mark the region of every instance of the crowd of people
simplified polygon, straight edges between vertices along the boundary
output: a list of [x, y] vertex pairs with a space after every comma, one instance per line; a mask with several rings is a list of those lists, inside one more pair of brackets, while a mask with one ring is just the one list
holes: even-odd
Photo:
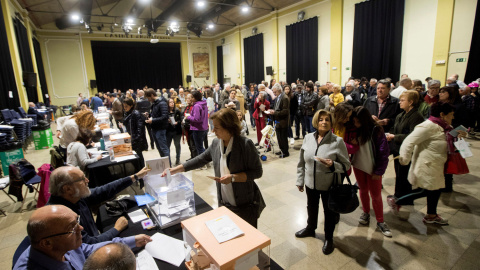
[[[303, 139], [296, 168], [297, 174], [296, 186], [300, 192], [307, 192], [307, 226], [294, 234], [299, 238], [314, 237], [318, 224], [319, 201], [323, 203], [325, 240], [322, 250], [327, 255], [334, 251], [333, 235], [341, 214], [328, 209], [329, 191], [335, 179], [341, 175], [354, 173], [359, 192], [362, 212], [358, 219], [359, 225], [369, 225], [372, 204], [378, 230], [386, 237], [393, 237], [392, 232], [384, 220], [383, 206], [384, 198], [395, 216], [422, 197], [427, 197], [427, 212], [423, 219], [424, 223], [446, 225], [449, 221], [437, 214], [437, 205], [442, 192], [452, 192], [452, 174], [466, 173], [454, 170], [458, 162], [465, 162], [459, 155], [453, 142], [468, 136], [475, 137], [480, 130], [480, 96], [478, 92], [479, 80], [466, 84], [458, 80], [456, 75], [449, 77], [445, 86], [430, 77], [426, 79], [426, 90], [420, 80], [412, 80], [405, 73], [396, 86], [389, 78], [382, 79], [350, 78], [343, 87], [337, 84], [299, 81], [291, 84], [273, 81], [240, 87], [225, 84], [223, 88], [218, 84], [197, 89], [182, 88], [159, 91], [146, 87], [142, 90], [129, 90], [124, 94], [118, 89], [86, 99], [80, 94], [77, 102], [78, 110], [74, 115], [57, 120], [60, 148], [65, 154], [67, 166], [55, 169], [50, 178], [50, 198], [46, 206], [35, 211], [28, 221], [27, 230], [31, 245], [19, 258], [13, 269], [40, 269], [52, 267], [67, 269], [98, 269], [101, 265], [126, 264], [133, 265], [134, 260], [130, 248], [143, 246], [152, 239], [145, 235], [123, 238], [117, 237], [129, 222], [123, 217], [119, 218], [112, 229], [99, 234], [90, 207], [100, 203], [141, 179], [150, 169], [144, 168], [135, 174], [90, 190], [84, 167], [97, 160], [90, 158], [86, 150], [91, 141], [96, 121], [93, 112], [103, 105], [109, 108], [118, 128], [124, 128], [132, 137], [132, 147], [143, 161], [142, 152], [148, 150], [147, 132], [150, 139], [150, 148], [157, 147], [160, 156], [170, 158], [170, 147], [173, 141], [176, 152], [175, 161], [169, 169], [172, 174], [206, 167], [213, 164], [219, 206], [225, 206], [256, 228], [261, 212], [266, 206], [261, 191], [255, 182], [264, 174], [258, 151], [262, 148], [270, 152], [270, 144], [263, 142], [262, 130], [268, 125], [274, 126], [279, 147], [278, 158], [288, 158], [296, 140]], [[394, 157], [395, 193], [386, 198], [382, 197], [382, 178], [388, 166], [390, 154]], [[189, 146], [190, 156], [183, 164], [180, 159], [181, 141]], [[256, 143], [248, 138], [249, 130], [256, 131]], [[209, 145], [208, 136], [216, 136]]]

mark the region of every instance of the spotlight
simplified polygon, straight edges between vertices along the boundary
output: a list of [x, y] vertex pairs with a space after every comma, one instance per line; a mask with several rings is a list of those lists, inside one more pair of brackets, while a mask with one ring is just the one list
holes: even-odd
[[100, 31], [103, 29], [104, 25], [102, 24], [98, 25], [97, 26], [97, 30]]
[[139, 26], [137, 32], [140, 36], [142, 33], [142, 28], [140, 27]]
[[208, 24], [208, 29], [214, 29], [214, 24]]
[[93, 32], [94, 31], [90, 28], [87, 29], [89, 30], [87, 30], [89, 34], [92, 34]]
[[203, 1], [198, 1], [197, 4], [198, 7], [204, 7], [205, 6], [205, 2]]
[[71, 19], [76, 22], [80, 20], [80, 18], [79, 14], [75, 13], [71, 15]]
[[82, 17], [79, 22], [81, 23], [79, 24], [83, 24], [84, 23], [84, 19]]
[[127, 17], [127, 23], [131, 23], [130, 24], [134, 22], [133, 18], [129, 17], [128, 19]]
[[179, 24], [177, 22], [173, 21], [173, 23], [172, 21], [169, 27], [170, 31], [175, 33], [179, 32], [180, 28]]
[[111, 33], [114, 33], [115, 27], [114, 25], [110, 25], [112, 26], [110, 27]]
[[241, 11], [242, 9], [242, 13], [243, 11], [245, 13], [249, 11], [249, 8], [247, 7], [242, 7]]
[[140, 0], [138, 1], [142, 4], [148, 4], [152, 1], [150, 0]]

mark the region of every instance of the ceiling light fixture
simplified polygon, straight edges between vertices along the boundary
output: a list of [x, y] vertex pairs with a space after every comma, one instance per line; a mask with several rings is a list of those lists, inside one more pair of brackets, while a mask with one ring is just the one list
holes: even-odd
[[138, 1], [142, 4], [148, 4], [152, 1], [150, 0], [140, 0]]
[[77, 22], [78, 20], [79, 22], [80, 18], [79, 14], [75, 13], [71, 15], [71, 19]]
[[214, 24], [210, 23], [212, 24], [208, 24], [208, 29], [214, 29]]
[[241, 11], [245, 13], [249, 11], [249, 8], [245, 6], [244, 7], [243, 6], [241, 10], [243, 10]]
[[138, 29], [137, 33], [140, 35], [142, 35], [142, 27], [138, 27]]
[[204, 7], [205, 5], [205, 1], [198, 1], [197, 4], [198, 7]]
[[133, 18], [129, 17], [127, 19], [127, 23], [132, 24], [134, 22]]

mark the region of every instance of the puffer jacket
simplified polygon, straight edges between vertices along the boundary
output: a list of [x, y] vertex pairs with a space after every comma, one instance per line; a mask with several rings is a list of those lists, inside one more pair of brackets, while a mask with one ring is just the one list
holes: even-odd
[[153, 103], [151, 109], [151, 113], [152, 121], [151, 126], [153, 130], [162, 130], [167, 129], [168, 125], [168, 105], [166, 101], [163, 97], [158, 97]]
[[447, 143], [444, 129], [439, 125], [429, 120], [427, 120], [416, 126], [414, 130], [404, 140], [400, 148], [400, 156], [399, 161], [401, 165], [406, 165], [411, 161], [411, 166], [408, 175], [408, 179], [412, 186], [423, 188], [429, 190], [437, 190], [445, 187], [444, 172], [444, 166], [447, 159]]
[[[307, 134], [304, 139], [300, 154], [300, 159], [297, 166], [297, 186], [306, 186], [311, 189], [323, 190], [324, 191], [328, 190], [332, 184], [334, 179], [334, 173], [344, 173], [342, 163], [347, 171], [350, 167], [350, 163], [346, 147], [343, 139], [335, 135], [330, 130], [318, 145], [317, 140], [317, 132]], [[334, 160], [333, 169], [327, 167], [318, 161], [314, 160], [314, 156], [318, 156], [322, 158]]]
[[131, 109], [131, 110], [125, 113], [124, 118], [124, 123], [123, 123], [131, 137], [132, 148], [136, 151], [144, 151], [148, 150], [148, 145], [145, 133], [145, 119], [138, 110]]

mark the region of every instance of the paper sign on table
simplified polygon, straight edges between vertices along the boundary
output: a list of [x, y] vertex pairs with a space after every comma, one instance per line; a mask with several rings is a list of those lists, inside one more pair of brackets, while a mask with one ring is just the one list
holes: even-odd
[[142, 210], [143, 209], [139, 209], [130, 213], [128, 213], [128, 215], [133, 223], [136, 223], [140, 221], [144, 220], [148, 218]]
[[222, 243], [242, 235], [244, 235], [244, 232], [240, 230], [238, 226], [226, 215], [220, 217], [213, 220], [207, 221], [205, 222], [207, 227], [212, 233], [219, 243]]
[[151, 237], [152, 241], [146, 244], [145, 249], [153, 257], [179, 267], [185, 258], [184, 249], [184, 245], [183, 241], [158, 233], [156, 233]]

